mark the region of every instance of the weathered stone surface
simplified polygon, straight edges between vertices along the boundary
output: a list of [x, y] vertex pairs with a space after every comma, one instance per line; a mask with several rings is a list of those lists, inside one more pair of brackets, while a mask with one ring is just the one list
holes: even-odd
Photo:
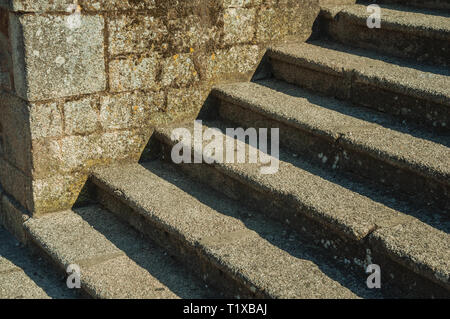
[[164, 41], [168, 35], [168, 31], [161, 18], [143, 14], [135, 14], [131, 15], [120, 15], [114, 16], [110, 19], [108, 28], [109, 32], [109, 51], [110, 55], [124, 54], [129, 53], [141, 53], [155, 47], [159, 47]]
[[54, 11], [63, 11], [65, 12], [68, 7], [73, 4], [73, 0], [55, 0], [51, 1], [45, 0], [1, 0], [0, 5], [13, 11], [37, 12]]
[[220, 45], [220, 38], [223, 33], [217, 21], [211, 21], [204, 17], [196, 15], [189, 15], [189, 16], [177, 19], [168, 20], [168, 27], [171, 34], [173, 34], [169, 42], [170, 46], [164, 48], [164, 43], [162, 49], [166, 51], [172, 50], [175, 52], [196, 52], [203, 49], [211, 50]]
[[33, 217], [41, 215], [45, 213], [53, 212], [72, 207], [77, 200], [82, 189], [87, 179], [87, 175], [79, 173], [72, 173], [68, 175], [58, 175], [49, 177], [42, 179], [37, 179], [33, 181], [33, 200], [34, 202]]
[[151, 298], [209, 298], [219, 296], [216, 292], [208, 288], [197, 278], [162, 249], [116, 218], [113, 214], [95, 205], [83, 208], [60, 212], [27, 222], [26, 226], [30, 236], [44, 253], [50, 256], [56, 264], [63, 268], [70, 264], [76, 264], [80, 266], [81, 278], [81, 288], [93, 298]]
[[23, 226], [24, 222], [30, 217], [22, 211], [22, 208], [17, 207], [17, 204], [11, 201], [11, 199], [5, 194], [2, 195], [0, 191], [1, 208], [0, 213], [0, 224], [19, 240], [22, 243], [26, 243], [26, 237]]
[[125, 59], [119, 59], [111, 61], [109, 66], [110, 70], [110, 85], [111, 91], [116, 92], [131, 91], [129, 90], [144, 89], [154, 90], [159, 89], [156, 80], [156, 75], [158, 71], [159, 57], [158, 53], [151, 53], [149, 57], [143, 57], [135, 58], [129, 57]]
[[98, 108], [97, 104], [98, 102], [96, 97], [87, 97], [79, 100], [71, 101], [64, 103], [64, 110], [65, 133], [69, 135], [80, 134], [88, 134], [96, 131], [100, 126], [99, 121]]
[[12, 165], [4, 159], [0, 157], [0, 182], [5, 192], [9, 194], [25, 208], [30, 212], [33, 211], [32, 187], [32, 178], [21, 171]]
[[257, 28], [256, 33], [256, 39], [258, 42], [283, 41], [290, 37], [297, 42], [303, 42], [310, 36], [313, 23], [319, 12], [319, 7], [317, 1], [308, 0], [304, 0], [300, 2], [287, 1], [281, 1], [278, 6], [262, 7], [258, 14], [256, 24]]
[[225, 8], [232, 7], [245, 7], [261, 5], [264, 1], [265, 0], [223, 0], [223, 5]]
[[202, 106], [208, 95], [208, 91], [203, 88], [190, 88], [188, 89], [169, 89], [167, 99], [167, 113], [173, 120], [177, 120], [183, 118], [194, 117], [198, 112]]
[[165, 100], [163, 92], [143, 94], [143, 93], [136, 92], [134, 93], [126, 93], [101, 97], [100, 104], [100, 119], [102, 127], [107, 130], [145, 127], [148, 126], [148, 121], [152, 114], [162, 109], [164, 105]]
[[29, 249], [16, 240], [13, 235], [9, 233], [4, 229], [0, 227], [0, 299], [7, 299], [60, 298], [74, 298], [79, 297], [76, 291], [67, 288], [65, 281], [63, 281], [59, 273], [46, 261], [30, 253]]
[[241, 8], [230, 8], [225, 10], [224, 17], [224, 39], [225, 43], [230, 44], [249, 43], [253, 38], [255, 33], [255, 29], [256, 9], [254, 8], [249, 9]]
[[36, 139], [32, 141], [33, 169], [33, 178], [36, 179], [48, 177], [49, 175], [53, 175], [57, 172], [61, 171], [65, 167], [62, 159], [61, 144], [59, 139], [44, 138], [46, 139]]
[[137, 131], [115, 131], [102, 134], [101, 146], [103, 150], [103, 156], [111, 162], [112, 161], [122, 160], [137, 161], [138, 157], [142, 151], [145, 146], [147, 141], [147, 137], [145, 132]]
[[198, 72], [197, 72], [193, 62], [192, 56], [188, 54], [177, 54], [173, 56], [164, 60], [162, 69], [162, 85], [167, 86], [177, 86], [175, 87], [186, 86], [192, 84], [199, 80]]
[[90, 11], [105, 11], [128, 10], [136, 10], [155, 9], [157, 0], [138, 0], [140, 1], [132, 0], [80, 0], [80, 3], [83, 9]]
[[[61, 12], [69, 12], [75, 0], [54, 0], [50, 1], [46, 0], [1, 0], [0, 5], [14, 11], [37, 12], [39, 13], [44, 12], [52, 12], [56, 11]], [[142, 9], [151, 9], [155, 7], [155, 0], [142, 0], [138, 1], [130, 0], [77, 0], [78, 3], [83, 11], [106, 11], [119, 10]]]
[[31, 166], [31, 144], [30, 123], [29, 121], [30, 113], [28, 104], [22, 100], [6, 93], [2, 93], [0, 96], [0, 124], [2, 151], [4, 157], [8, 159], [9, 162], [22, 171], [29, 174]]
[[244, 78], [249, 79], [251, 74], [256, 68], [262, 56], [263, 50], [256, 45], [246, 45], [242, 46], [235, 46], [228, 49], [219, 50], [215, 53], [209, 54], [205, 54], [199, 57], [200, 65], [205, 69], [202, 69], [203, 77], [209, 80], [214, 79], [224, 81], [229, 77], [244, 79]]
[[68, 171], [85, 169], [93, 164], [97, 164], [100, 163], [103, 156], [103, 150], [101, 149], [102, 135], [100, 134], [92, 134], [94, 135], [82, 136], [69, 136], [62, 139], [61, 144], [62, 161], [64, 164], [64, 169]]
[[75, 21], [71, 21], [69, 16], [11, 15], [11, 27], [14, 69], [15, 87], [19, 96], [30, 101], [50, 99], [60, 97], [97, 92], [105, 90], [106, 84], [103, 39], [104, 20], [102, 16], [89, 16], [81, 15], [79, 24]]
[[95, 165], [108, 163], [114, 160], [118, 160], [127, 158], [140, 151], [142, 144], [144, 144], [142, 136], [139, 133], [131, 131], [116, 131], [100, 134], [96, 134], [85, 136], [69, 136], [62, 139], [61, 144], [61, 148], [63, 169], [67, 171], [73, 171], [84, 170]]
[[[118, 160], [137, 160], [152, 128], [177, 120], [195, 117], [206, 99], [212, 86], [217, 83], [249, 79], [258, 64], [264, 50], [255, 37], [256, 16], [263, 6], [284, 13], [288, 5], [278, 8], [278, 1], [248, 0], [137, 1], [131, 0], [79, 0], [75, 6], [72, 0], [41, 1], [19, 0], [3, 1], [2, 6], [9, 8], [10, 32], [1, 29], [0, 46], [14, 53], [11, 57], [12, 63], [0, 65], [3, 87], [12, 86], [21, 98], [28, 101], [20, 109], [7, 113], [25, 116], [4, 124], [0, 118], [1, 150], [10, 165], [35, 182], [34, 190], [39, 201], [37, 208], [41, 213], [47, 208], [55, 210], [58, 202], [65, 207], [71, 203], [79, 186], [77, 180], [68, 178], [69, 174], [85, 172], [93, 166], [110, 164]], [[48, 186], [52, 180], [59, 185], [54, 191]], [[24, 206], [33, 213], [33, 200]], [[69, 186], [70, 180], [74, 180], [73, 190], [64, 192]], [[32, 195], [18, 194], [21, 202]]]
[[56, 137], [60, 136], [63, 132], [63, 124], [62, 115], [59, 106], [57, 102], [50, 102], [52, 103], [47, 103], [31, 104], [30, 111], [31, 138], [35, 139], [51, 137]]
[[448, 66], [450, 58], [450, 46], [442, 44], [450, 42], [450, 25], [448, 16], [443, 16], [428, 14], [420, 10], [407, 11], [401, 8], [388, 6], [382, 6], [382, 17], [381, 28], [368, 31], [367, 24], [368, 12], [365, 4], [349, 6], [331, 6], [321, 11], [321, 22], [322, 28], [329, 38], [350, 46], [369, 49], [384, 54], [417, 61], [423, 63]]

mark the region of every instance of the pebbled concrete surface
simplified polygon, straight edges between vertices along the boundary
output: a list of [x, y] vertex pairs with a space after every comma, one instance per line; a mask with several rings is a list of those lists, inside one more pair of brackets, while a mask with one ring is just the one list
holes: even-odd
[[[411, 170], [446, 183], [450, 182], [450, 147], [432, 141], [434, 137], [430, 134], [422, 133], [422, 138], [415, 132], [416, 136], [409, 134], [407, 130], [394, 122], [389, 116], [357, 108], [351, 105], [329, 98], [317, 96], [291, 85], [274, 80], [268, 80], [257, 83], [240, 83], [221, 86], [214, 90], [215, 95], [227, 101], [244, 107], [250, 112], [255, 112], [269, 117], [281, 122], [307, 131], [315, 135], [319, 135], [333, 141], [339, 140], [343, 145], [351, 145], [350, 151], [357, 150], [401, 167], [405, 167]], [[403, 132], [395, 129], [400, 128]]]
[[346, 48], [341, 45], [328, 43], [323, 41], [314, 41], [310, 43], [289, 43], [270, 48], [268, 52], [269, 56], [274, 59], [278, 59], [285, 62], [310, 68], [317, 71], [328, 73], [332, 75], [349, 77], [354, 75], [354, 81], [365, 83], [391, 91], [413, 96], [420, 99], [424, 99], [449, 106], [450, 104], [450, 77], [436, 73], [424, 72], [414, 68], [399, 65], [387, 62], [376, 58], [376, 55], [369, 57], [351, 53], [356, 50]]
[[33, 255], [24, 247], [10, 234], [6, 230], [0, 226], [0, 299], [29, 299], [70, 298], [68, 299], [81, 297], [76, 291], [68, 289], [65, 283], [65, 278], [57, 272], [43, 259]]
[[[237, 180], [250, 192], [257, 190], [267, 195], [267, 205], [274, 197], [284, 203], [294, 211], [319, 221], [332, 231], [336, 232], [357, 242], [380, 229], [376, 234], [376, 238], [383, 243], [384, 253], [397, 256], [396, 260], [411, 269], [435, 281], [437, 273], [439, 283], [448, 288], [448, 279], [438, 274], [447, 274], [447, 265], [450, 260], [447, 247], [449, 242], [448, 226], [448, 217], [436, 222], [430, 222], [431, 218], [420, 216], [431, 212], [421, 212], [418, 217], [410, 208], [390, 204], [385, 200], [381, 200], [366, 190], [354, 186], [350, 187], [328, 172], [318, 170], [312, 166], [282, 151], [279, 171], [272, 175], [260, 175], [259, 165], [251, 164], [227, 164], [217, 163], [213, 166], [220, 172]], [[171, 128], [158, 130], [159, 139], [170, 146], [174, 144], [170, 137]], [[396, 231], [397, 226], [402, 228], [403, 235], [399, 236], [396, 242], [392, 242], [392, 232]], [[224, 123], [212, 122], [204, 122], [205, 127], [221, 127]], [[408, 244], [412, 238], [424, 244], [410, 248]], [[192, 129], [192, 123], [176, 126]], [[444, 259], [439, 264], [435, 261], [440, 259]]]
[[417, 273], [426, 273], [427, 277], [449, 289], [450, 287], [450, 236], [448, 232], [440, 231], [416, 219], [388, 228], [382, 228], [377, 230], [371, 234], [370, 239], [374, 244], [385, 249], [394, 260], [406, 264]]
[[[244, 283], [248, 290], [258, 296], [277, 298], [336, 298], [375, 297], [363, 287], [356, 274], [341, 268], [332, 260], [326, 260], [319, 248], [305, 242], [298, 236], [286, 233], [283, 225], [275, 223], [204, 186], [193, 182], [179, 173], [169, 165], [157, 161], [140, 165], [136, 164], [96, 170], [94, 181], [101, 190], [115, 194], [122, 201], [144, 216], [151, 227], [161, 227], [173, 237], [179, 238], [181, 245], [196, 246], [199, 255], [204, 256], [230, 277]], [[249, 295], [243, 291], [241, 297]]]
[[110, 213], [96, 206], [83, 208], [51, 214], [38, 219], [30, 219], [25, 226], [31, 239], [44, 251], [51, 256], [56, 264], [65, 269], [68, 264], [76, 264], [80, 266], [82, 289], [95, 298], [141, 298], [156, 299], [201, 298], [216, 297], [216, 293], [207, 288], [164, 252], [128, 226], [122, 223]]
[[[244, 163], [217, 163], [213, 166], [222, 173], [239, 180], [245, 185], [259, 190], [285, 202], [288, 207], [293, 207], [314, 219], [322, 222], [343, 235], [358, 240], [362, 239], [374, 230], [380, 223], [399, 218], [399, 213], [366, 197], [351, 191], [322, 177], [310, 172], [307, 164], [295, 159], [291, 156], [281, 152], [279, 157], [286, 160], [279, 160], [279, 169], [276, 174], [264, 175], [260, 173], [260, 168], [263, 164], [251, 164], [248, 160]], [[160, 141], [175, 146], [176, 142], [171, 140], [171, 128], [158, 130]], [[216, 127], [220, 128], [223, 123], [215, 122], [204, 122], [204, 130], [208, 127]], [[245, 146], [247, 157], [252, 146], [239, 141], [236, 144]], [[185, 125], [177, 125], [193, 131], [193, 127], [190, 122]]]
[[[442, 12], [442, 15], [434, 15], [422, 10], [408, 8], [408, 11], [404, 11], [405, 7], [390, 5], [381, 5], [382, 28], [385, 28], [390, 30], [401, 31], [406, 33], [423, 34], [424, 36], [433, 37], [438, 40], [449, 41], [450, 39], [450, 15]], [[367, 17], [371, 14], [367, 12], [367, 5], [361, 4], [357, 4], [355, 5], [347, 6], [342, 9], [340, 13], [355, 22], [355, 23], [366, 26]]]
[[358, 2], [359, 4], [346, 6], [340, 5], [330, 5], [322, 6], [319, 22], [319, 31], [323, 38], [330, 38], [337, 42], [344, 43], [353, 47], [365, 48], [385, 54], [400, 57], [423, 64], [431, 64], [440, 66], [447, 69], [450, 54], [449, 47], [445, 45], [450, 39], [450, 14], [442, 12], [399, 6], [381, 5], [380, 12], [381, 23], [380, 28], [369, 28], [366, 21], [372, 13], [367, 11], [369, 3]]

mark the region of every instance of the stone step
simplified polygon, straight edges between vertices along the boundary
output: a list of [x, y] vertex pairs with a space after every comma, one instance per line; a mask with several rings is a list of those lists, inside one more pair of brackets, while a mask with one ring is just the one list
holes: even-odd
[[364, 48], [399, 57], [411, 59], [420, 63], [427, 63], [448, 66], [450, 59], [450, 18], [450, 14], [442, 15], [437, 15], [426, 10], [412, 9], [393, 5], [381, 5], [380, 18], [381, 23], [380, 28], [370, 28], [367, 24], [368, 18], [374, 12], [368, 12], [367, 5], [359, 4], [347, 6], [322, 6], [321, 13], [321, 32], [336, 41], [356, 47]]
[[218, 98], [218, 106], [221, 117], [243, 127], [265, 128], [280, 127], [280, 143], [314, 164], [341, 171], [350, 172], [357, 177], [362, 177], [408, 194], [415, 200], [426, 201], [431, 206], [439, 207], [450, 212], [450, 145], [448, 137], [439, 138], [429, 133], [421, 132], [397, 123], [391, 116], [351, 105], [331, 98], [318, 96], [289, 84], [275, 80], [265, 80], [258, 83], [241, 83], [224, 85], [214, 89], [212, 94]]
[[25, 229], [28, 235], [32, 247], [46, 256], [64, 273], [69, 265], [79, 265], [80, 271], [81, 289], [90, 296], [94, 298], [120, 299], [125, 298], [138, 299], [143, 298], [147, 299], [210, 298], [217, 295], [198, 280], [187, 273], [185, 269], [159, 248], [144, 238], [137, 232], [127, 225], [123, 224], [112, 214], [96, 206], [82, 208], [51, 214], [38, 219], [32, 218], [25, 223]]
[[180, 259], [217, 288], [226, 292], [227, 297], [244, 298], [333, 298], [381, 297], [380, 292], [367, 289], [363, 268], [353, 272], [351, 267], [340, 268], [338, 262], [321, 255], [324, 250], [309, 242], [304, 240], [295, 232], [287, 231], [282, 224], [268, 220], [254, 211], [202, 185], [183, 175], [170, 165], [159, 160], [140, 165], [136, 164], [96, 170], [92, 178], [97, 190], [99, 202], [106, 206]]
[[70, 299], [83, 297], [75, 291], [68, 289], [65, 283], [64, 277], [57, 275], [49, 269], [48, 263], [41, 258], [34, 256], [9, 233], [5, 229], [0, 226], [0, 299], [48, 299], [52, 298], [59, 299]]
[[[397, 4], [407, 6], [411, 6], [423, 8], [434, 9], [445, 9], [450, 10], [450, 0], [376, 0], [375, 2], [378, 4]], [[371, 3], [375, 1], [373, 1], [368, 1], [368, 3]]]
[[[247, 161], [243, 163], [226, 163], [181, 164], [177, 166], [204, 183], [234, 199], [252, 206], [271, 217], [277, 219], [299, 231], [320, 239], [338, 256], [345, 256], [357, 264], [362, 260], [373, 257], [383, 263], [383, 267], [391, 272], [398, 284], [403, 285], [405, 289], [430, 283], [436, 283], [445, 289], [444, 295], [448, 295], [450, 288], [450, 244], [448, 216], [436, 211], [432, 214], [422, 210], [416, 211], [410, 206], [398, 203], [393, 199], [383, 197], [369, 188], [351, 181], [347, 181], [331, 172], [319, 169], [288, 153], [280, 152], [279, 170], [274, 174], [263, 174], [261, 168], [268, 165], [263, 163], [251, 164], [248, 160], [248, 153], [257, 150], [252, 146], [237, 140], [237, 144], [247, 149]], [[161, 143], [163, 157], [170, 159], [172, 148], [178, 143], [178, 139], [172, 139], [172, 131], [175, 127], [156, 130], [156, 137]], [[204, 129], [213, 127], [220, 128], [217, 132], [219, 137], [224, 128], [223, 122], [204, 123]], [[177, 126], [184, 127], [194, 135], [192, 123]], [[431, 290], [427, 288], [421, 290], [436, 293], [440, 290], [434, 286]], [[413, 279], [398, 279], [411, 274]], [[192, 150], [199, 152], [198, 147]], [[271, 158], [275, 164], [277, 159]]]
[[366, 51], [347, 48], [339, 44], [320, 41], [315, 41], [311, 43], [291, 43], [270, 48], [268, 52], [274, 76], [279, 79], [330, 96], [351, 101], [355, 104], [371, 108], [394, 115], [405, 120], [419, 123], [445, 132], [449, 132], [450, 122], [450, 72], [439, 74], [439, 70], [429, 70], [417, 65], [403, 65], [397, 61], [393, 61]]

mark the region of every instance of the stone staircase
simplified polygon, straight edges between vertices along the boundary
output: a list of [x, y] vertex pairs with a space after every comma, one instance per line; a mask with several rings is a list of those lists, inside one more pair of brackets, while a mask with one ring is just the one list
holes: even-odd
[[[172, 129], [184, 127], [195, 136], [193, 121], [156, 129], [143, 163], [100, 168], [93, 171], [88, 186], [94, 205], [25, 221], [25, 230], [34, 250], [44, 254], [63, 271], [72, 263], [81, 266], [82, 291], [95, 298], [363, 298], [450, 297], [450, 117], [450, 70], [450, 16], [443, 11], [449, 8], [448, 1], [382, 1], [382, 13], [382, 29], [369, 29], [366, 25], [366, 4], [323, 5], [313, 39], [305, 43], [291, 43], [269, 48], [264, 71], [251, 82], [222, 85], [214, 89], [201, 117], [203, 129], [217, 128], [217, 134], [223, 136], [226, 128], [279, 128], [281, 147], [277, 174], [262, 175], [260, 169], [265, 163], [225, 163], [173, 164], [170, 155], [173, 146], [179, 142], [171, 137]], [[365, 269], [370, 263], [381, 266], [382, 289], [368, 289]], [[256, 146], [236, 140], [249, 154]], [[401, 6], [426, 3], [425, 8]]]
[[66, 286], [64, 277], [52, 270], [52, 266], [41, 257], [33, 256], [27, 249], [2, 227], [0, 227], [0, 299], [47, 299], [51, 298], [62, 299], [83, 298], [84, 296], [76, 291], [68, 290]]

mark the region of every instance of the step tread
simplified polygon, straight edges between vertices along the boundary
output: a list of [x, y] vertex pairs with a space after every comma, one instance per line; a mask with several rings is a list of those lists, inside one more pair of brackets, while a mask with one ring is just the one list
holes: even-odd
[[278, 59], [285, 62], [302, 66], [318, 71], [340, 76], [356, 76], [355, 80], [361, 82], [371, 84], [397, 93], [414, 96], [421, 99], [426, 99], [443, 105], [450, 106], [450, 76], [435, 73], [420, 71], [420, 67], [416, 68], [403, 66], [383, 61], [382, 56], [375, 54], [371, 54], [371, 57], [358, 55], [359, 50], [349, 48], [339, 44], [319, 40], [308, 43], [290, 43], [279, 45], [269, 48], [268, 53], [271, 58]]
[[[277, 298], [353, 298], [358, 296], [347, 287], [361, 287], [361, 283], [351, 275], [342, 273], [310, 252], [306, 245], [299, 244], [295, 237], [290, 238], [281, 225], [267, 221], [259, 215], [246, 210], [243, 206], [183, 176], [170, 166], [157, 161], [140, 165], [136, 164], [96, 170], [94, 174], [94, 181], [100, 188], [112, 191], [135, 210], [187, 244], [200, 249], [225, 268], [223, 271], [237, 275], [258, 291], [263, 291], [266, 296]], [[365, 287], [358, 294], [370, 294]], [[341, 281], [347, 282], [342, 286]]]
[[79, 297], [76, 292], [67, 288], [62, 278], [48, 269], [48, 264], [44, 261], [32, 256], [26, 247], [22, 247], [18, 241], [4, 229], [0, 226], [0, 299], [40, 299], [59, 298], [70, 299]]
[[316, 96], [292, 85], [274, 80], [268, 80], [257, 83], [238, 83], [219, 86], [214, 90], [214, 94], [230, 102], [247, 108], [252, 112], [256, 112], [270, 117], [282, 122], [326, 137], [334, 141], [338, 140], [364, 152], [368, 152], [374, 157], [380, 158], [401, 167], [406, 167], [417, 171], [426, 176], [438, 179], [447, 184], [450, 180], [450, 148], [424, 138], [432, 138], [429, 134], [423, 133], [424, 139], [386, 127], [387, 125], [395, 128], [395, 123], [389, 116], [355, 107], [331, 98]]
[[[409, 244], [409, 238], [405, 235], [387, 245], [388, 253], [412, 256], [407, 261], [403, 258], [403, 263], [409, 268], [411, 259], [420, 263], [421, 274], [433, 277], [437, 267], [440, 274], [447, 274], [439, 279], [448, 278], [439, 282], [449, 289], [450, 259], [450, 237], [447, 231], [440, 230], [449, 228], [438, 222], [443, 228], [429, 227], [426, 223], [413, 216], [393, 209], [364, 195], [367, 190], [355, 191], [333, 182], [335, 176], [323, 170], [317, 175], [317, 169], [297, 158], [281, 151], [280, 155], [279, 170], [276, 174], [262, 175], [260, 171], [261, 164], [253, 164], [217, 163], [213, 164], [216, 169], [233, 178], [241, 181], [256, 189], [273, 194], [285, 202], [287, 206], [293, 205], [303, 213], [345, 236], [357, 241], [367, 237], [371, 239], [372, 233], [379, 233], [378, 240], [390, 240], [384, 236], [384, 231], [403, 224], [404, 233], [417, 238], [424, 244], [415, 250], [405, 251]], [[171, 139], [172, 127], [157, 130], [157, 137], [164, 143], [170, 146], [176, 144], [176, 140]], [[175, 127], [184, 127], [192, 131], [192, 123], [187, 123]], [[208, 127], [220, 127], [222, 123], [210, 122]], [[446, 248], [444, 249], [424, 249], [424, 247]], [[245, 143], [247, 149], [253, 148]]]
[[412, 6], [412, 7], [423, 8], [427, 10], [432, 10], [437, 13], [441, 11], [443, 12], [441, 13], [448, 12], [449, 11], [444, 11], [446, 9], [450, 9], [450, 1], [448, 0], [378, 0], [377, 3], [391, 5], [399, 5], [407, 7]]
[[92, 206], [83, 208], [51, 214], [38, 219], [31, 219], [26, 222], [25, 227], [31, 239], [53, 259], [61, 268], [66, 269], [68, 265], [75, 264], [80, 266], [82, 288], [91, 296], [97, 298], [139, 298], [162, 299], [195, 298], [207, 298], [214, 295], [197, 280], [187, 274], [185, 269], [153, 244], [142, 238], [140, 234], [121, 222], [110, 213], [97, 206]]
[[[432, 36], [441, 39], [445, 39], [448, 41], [450, 38], [450, 16], [434, 15], [427, 11], [422, 12], [418, 9], [405, 8], [405, 7], [393, 5], [380, 5], [381, 8], [382, 28], [409, 33], [422, 32], [428, 36]], [[338, 14], [349, 18], [359, 24], [366, 26], [367, 18], [372, 14], [367, 12], [367, 5], [358, 4], [343, 7]]]

